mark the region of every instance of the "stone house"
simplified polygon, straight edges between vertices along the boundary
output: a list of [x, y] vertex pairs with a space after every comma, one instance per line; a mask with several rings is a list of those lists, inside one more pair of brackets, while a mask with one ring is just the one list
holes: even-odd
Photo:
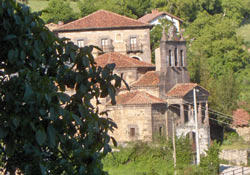
[[125, 79], [129, 83], [131, 90], [127, 91], [123, 87], [116, 96], [117, 104], [113, 106], [107, 99], [104, 103], [105, 107], [109, 111], [109, 117], [117, 124], [118, 128], [112, 134], [118, 142], [125, 142], [138, 140], [143, 141], [152, 141], [157, 134], [167, 139], [172, 136], [172, 121], [176, 125], [176, 136], [189, 136], [194, 143], [195, 141], [195, 128], [193, 104], [193, 90], [197, 90], [198, 119], [200, 146], [202, 154], [207, 148], [210, 141], [210, 132], [208, 110], [208, 98], [209, 94], [207, 90], [195, 83], [190, 83], [189, 75], [186, 66], [186, 44], [183, 38], [177, 37], [174, 27], [169, 32], [168, 37], [163, 34], [160, 46], [156, 51], [156, 65], [151, 65], [145, 62], [134, 59], [127, 56], [122, 56], [118, 53], [106, 53], [96, 58], [97, 65], [102, 67], [107, 63], [115, 63], [117, 67], [114, 72], [121, 74], [126, 74]]
[[248, 112], [246, 110], [242, 109], [238, 109], [234, 111], [233, 112], [233, 119], [232, 128], [236, 130], [236, 131], [239, 135], [240, 136], [246, 141], [250, 141], [250, 116]]
[[160, 12], [156, 9], [155, 9], [150, 13], [145, 15], [138, 19], [138, 20], [142, 22], [151, 24], [152, 25], [156, 25], [161, 23], [160, 21], [161, 19], [165, 19], [173, 23], [177, 29], [177, 30], [179, 33], [181, 28], [180, 26], [183, 22], [183, 20], [167, 12]]
[[190, 78], [187, 70], [186, 53], [186, 43], [183, 37], [177, 37], [177, 28], [173, 25], [170, 29], [167, 37], [164, 30], [159, 47], [156, 51], [156, 65], [151, 65], [150, 34], [150, 30], [153, 25], [103, 10], [100, 10], [87, 16], [67, 24], [61, 25], [53, 31], [59, 36], [57, 37], [66, 37], [80, 47], [88, 45], [97, 45], [104, 51], [95, 50], [93, 51], [97, 65], [103, 67], [107, 64], [112, 63], [116, 63], [115, 73], [122, 75], [129, 85], [131, 90], [127, 92], [126, 88], [121, 88], [117, 94], [116, 98], [117, 104], [112, 106], [109, 99], [101, 99], [102, 104], [99, 109], [110, 111], [108, 117], [112, 119], [117, 124], [118, 128], [111, 133], [119, 143], [133, 141], [152, 141], [157, 134], [167, 139], [172, 136], [172, 124], [175, 123], [177, 136], [189, 136], [194, 142], [195, 138], [195, 129], [193, 104], [193, 89], [197, 91], [198, 112], [200, 147], [202, 152], [207, 149], [210, 141], [210, 131], [208, 119], [208, 94], [207, 90], [195, 83], [190, 83]]
[[57, 28], [53, 30], [60, 38], [64, 37], [68, 38], [73, 42], [80, 47], [83, 47], [87, 45], [93, 45], [97, 46], [103, 50], [103, 51], [96, 50], [92, 53], [95, 57], [101, 54], [109, 52], [117, 52], [140, 60], [151, 64], [150, 36], [150, 30], [152, 27], [152, 25], [124, 16], [111, 12], [104, 10], [99, 10], [89, 15], [79, 19], [63, 25], [61, 25]]

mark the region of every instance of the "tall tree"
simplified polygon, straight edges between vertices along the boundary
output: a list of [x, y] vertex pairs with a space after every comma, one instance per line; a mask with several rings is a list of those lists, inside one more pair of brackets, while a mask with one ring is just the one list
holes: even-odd
[[187, 34], [189, 37], [188, 61], [190, 74], [193, 81], [200, 83], [211, 92], [210, 103], [212, 108], [228, 114], [230, 114], [236, 105], [239, 98], [239, 92], [237, 88], [237, 80], [239, 77], [239, 73], [245, 69], [249, 61], [249, 55], [242, 47], [243, 43], [241, 39], [237, 38], [235, 30], [239, 24], [238, 22], [230, 18], [223, 16], [223, 14], [211, 15], [205, 12], [199, 14], [195, 21], [187, 27]]
[[[93, 46], [83, 48], [79, 48], [72, 43], [62, 39], [57, 38], [45, 27], [43, 22], [37, 14], [31, 14], [29, 8], [21, 6], [13, 0], [1, 0], [0, 7], [0, 43], [1, 47], [0, 54], [0, 148], [0, 159], [5, 163], [3, 169], [12, 174], [18, 169], [24, 174], [31, 175], [29, 174], [44, 175], [49, 174], [53, 175], [106, 174], [102, 169], [101, 158], [111, 151], [109, 143], [113, 138], [108, 135], [108, 131], [112, 131], [115, 125], [110, 119], [101, 117], [99, 110], [94, 107], [91, 100], [95, 98], [97, 105], [99, 97], [105, 97], [109, 94], [114, 104], [115, 102], [114, 96], [116, 88], [121, 86], [121, 78], [113, 74], [114, 64], [108, 65], [103, 68], [97, 67], [91, 54]], [[67, 89], [74, 93], [70, 97], [67, 93]]]
[[69, 2], [65, 2], [64, 0], [50, 0], [47, 7], [42, 11], [42, 19], [47, 23], [53, 22], [54, 23], [58, 23], [59, 21], [68, 22], [73, 20], [77, 18], [77, 16], [73, 11], [73, 10], [70, 6]]

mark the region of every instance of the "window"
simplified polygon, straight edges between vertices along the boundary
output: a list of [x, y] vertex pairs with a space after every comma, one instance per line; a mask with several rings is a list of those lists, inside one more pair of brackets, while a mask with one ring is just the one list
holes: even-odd
[[109, 44], [108, 43], [108, 39], [106, 38], [102, 39], [101, 40], [101, 45], [102, 49], [107, 49]]
[[172, 50], [169, 50], [169, 66], [172, 66]]
[[84, 40], [82, 38], [81, 40], [77, 40], [77, 46], [80, 47], [84, 47]]
[[174, 56], [175, 58], [175, 66], [179, 65], [178, 64], [177, 56], [178, 58], [177, 52], [177, 48], [175, 48]]
[[136, 49], [137, 45], [137, 41], [136, 37], [131, 37], [130, 40], [130, 46], [132, 50]]
[[122, 37], [120, 33], [117, 33], [115, 36], [115, 40], [117, 41], [121, 41], [122, 39]]
[[161, 125], [159, 128], [159, 135], [162, 136], [163, 134], [163, 127]]
[[129, 133], [131, 137], [134, 137], [135, 135], [135, 128], [130, 128], [130, 133]]
[[181, 66], [184, 67], [184, 59], [183, 50], [180, 50], [180, 58]]

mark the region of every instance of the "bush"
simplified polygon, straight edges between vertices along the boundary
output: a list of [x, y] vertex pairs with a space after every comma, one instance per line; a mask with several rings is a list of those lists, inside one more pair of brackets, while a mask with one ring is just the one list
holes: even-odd
[[[38, 14], [32, 14], [26, 6], [23, 6], [13, 0], [0, 0], [0, 7], [0, 97], [0, 157], [4, 165], [3, 169], [12, 174], [18, 169], [24, 174], [29, 175], [33, 174], [40, 175], [48, 174], [53, 175], [106, 174], [102, 169], [101, 158], [111, 151], [109, 143], [112, 138], [108, 135], [108, 131], [113, 130], [116, 126], [112, 120], [101, 117], [99, 113], [91, 103], [91, 99], [96, 99], [98, 104], [98, 98], [110, 95], [113, 105], [115, 102], [115, 92], [116, 88], [121, 86], [121, 78], [113, 74], [114, 64], [108, 65], [103, 68], [97, 67], [91, 54], [93, 46], [83, 48], [79, 48], [71, 42], [66, 42], [66, 39], [61, 39], [57, 38], [44, 26], [44, 22], [40, 19]], [[74, 93], [70, 97], [66, 91], [68, 89]]]

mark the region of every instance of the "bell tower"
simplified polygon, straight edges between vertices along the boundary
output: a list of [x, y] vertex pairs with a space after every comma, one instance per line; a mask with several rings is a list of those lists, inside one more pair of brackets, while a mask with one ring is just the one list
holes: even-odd
[[169, 28], [168, 32], [168, 36], [166, 36], [165, 29], [163, 29], [162, 37], [160, 43], [160, 50], [158, 50], [158, 55], [156, 59], [156, 70], [158, 71], [165, 72], [165, 92], [166, 92], [172, 88], [175, 84], [180, 83], [186, 83], [190, 82], [190, 79], [189, 74], [187, 70], [186, 51], [186, 42], [183, 37], [182, 32], [178, 37], [176, 31], [177, 31], [175, 26], [174, 25]]

